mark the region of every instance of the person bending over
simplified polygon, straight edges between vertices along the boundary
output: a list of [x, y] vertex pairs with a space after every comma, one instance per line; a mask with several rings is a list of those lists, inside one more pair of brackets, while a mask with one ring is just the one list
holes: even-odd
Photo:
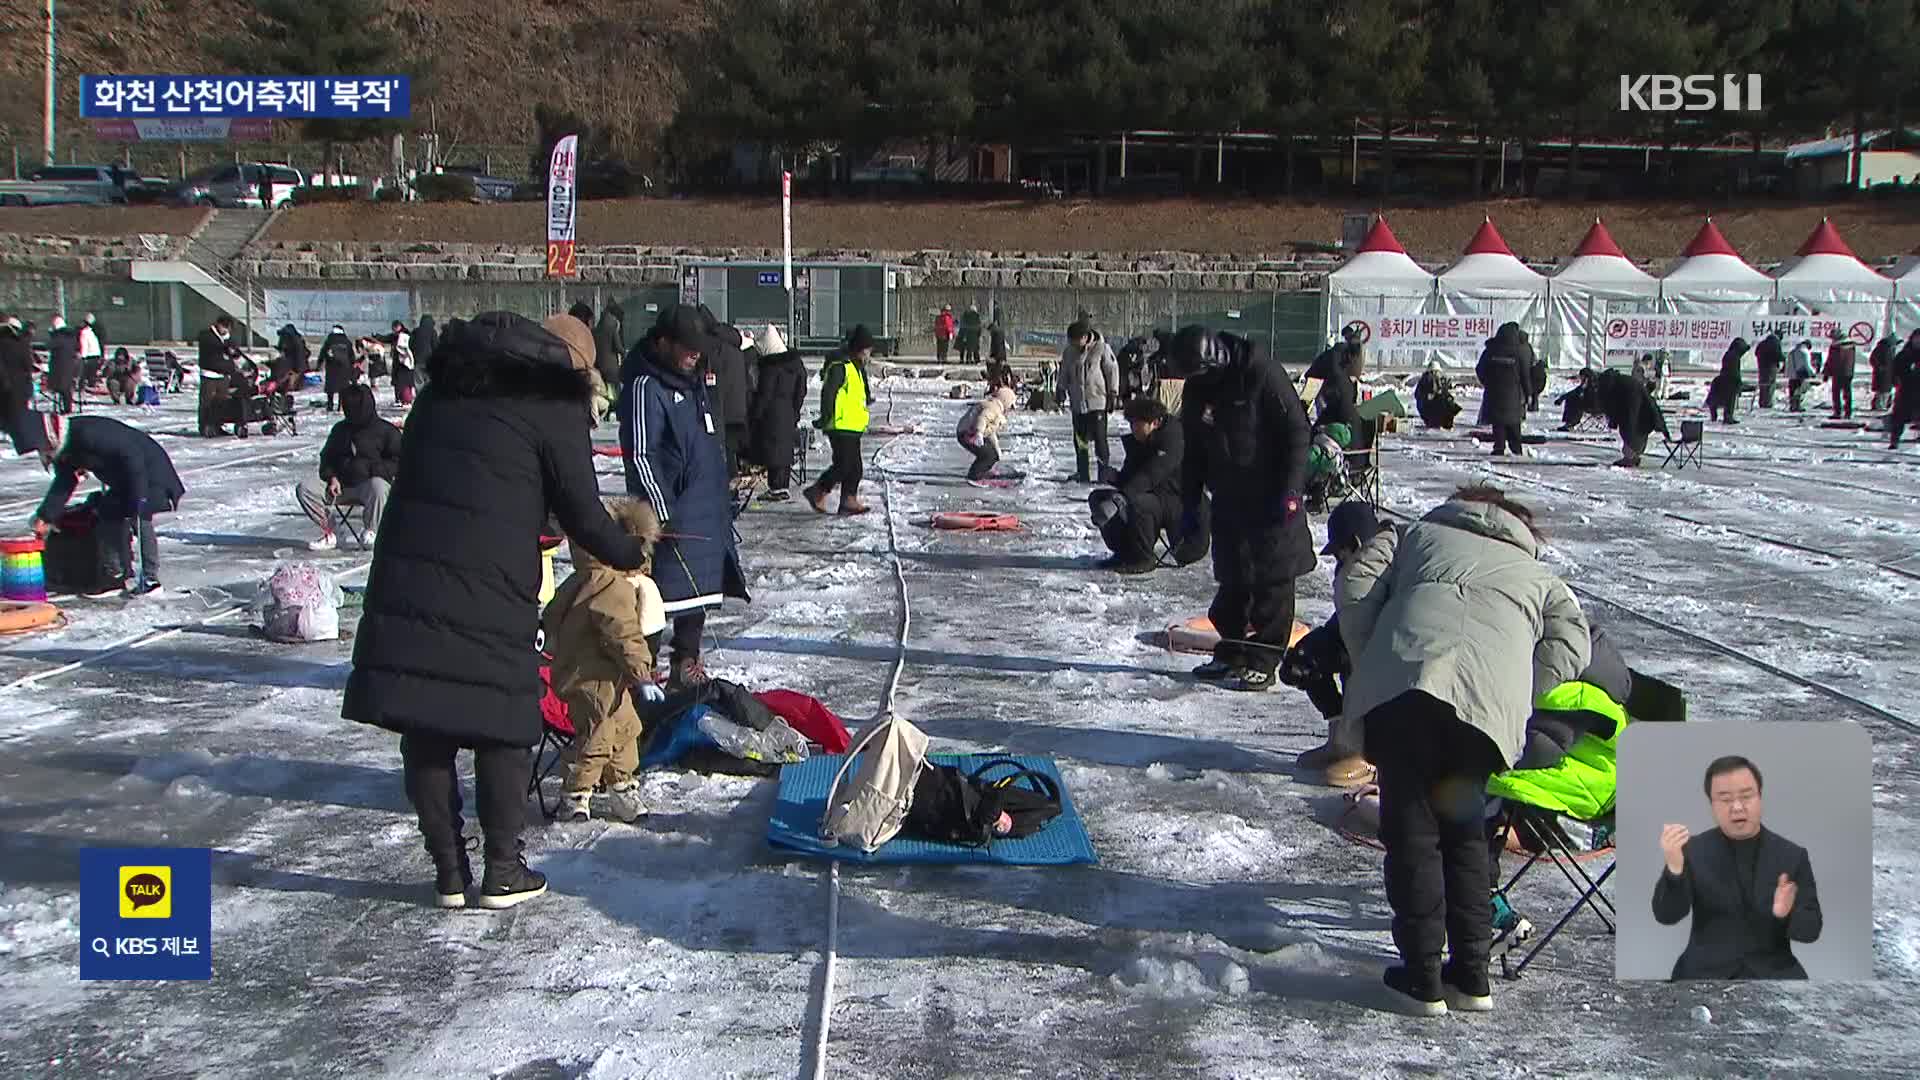
[[138, 562], [126, 588], [131, 595], [143, 595], [160, 590], [158, 545], [153, 522], [154, 514], [175, 511], [186, 490], [165, 450], [146, 432], [106, 417], [81, 415], [67, 420], [46, 414], [39, 454], [41, 462], [55, 476], [32, 522], [33, 535], [44, 538], [61, 516], [82, 476], [93, 474], [106, 490], [88, 500], [101, 520], [125, 520], [134, 526], [138, 537]]

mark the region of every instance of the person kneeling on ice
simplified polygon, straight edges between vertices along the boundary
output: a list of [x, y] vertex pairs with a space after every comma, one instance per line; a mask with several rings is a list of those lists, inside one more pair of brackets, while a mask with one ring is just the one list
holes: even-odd
[[[1346, 787], [1367, 781], [1374, 770], [1365, 762], [1357, 717], [1349, 720], [1339, 682], [1352, 676], [1352, 663], [1340, 633], [1338, 611], [1321, 626], [1309, 632], [1288, 649], [1278, 673], [1282, 683], [1303, 690], [1329, 725], [1328, 741], [1297, 756], [1297, 765], [1304, 770], [1317, 772], [1328, 786]], [[1370, 505], [1355, 499], [1339, 505], [1327, 521], [1328, 541], [1320, 553], [1337, 559], [1333, 577], [1335, 596], [1339, 594], [1344, 574], [1363, 548], [1382, 527]]]
[[1592, 660], [1589, 624], [1571, 590], [1540, 561], [1542, 541], [1529, 510], [1493, 487], [1466, 487], [1405, 531], [1379, 530], [1349, 565], [1335, 597], [1341, 633], [1354, 665], [1345, 687], [1345, 714], [1360, 719], [1365, 756], [1377, 767], [1386, 894], [1393, 911], [1392, 934], [1403, 963], [1386, 970], [1384, 982], [1415, 1015], [1437, 1016], [1453, 1006], [1479, 1012], [1491, 1008], [1488, 968], [1492, 940], [1485, 792], [1488, 779], [1520, 760], [1534, 703], [1558, 685], [1579, 677]]
[[347, 386], [339, 396], [344, 419], [333, 425], [321, 450], [317, 478], [305, 478], [296, 485], [295, 498], [306, 515], [322, 529], [322, 537], [307, 544], [310, 551], [333, 551], [338, 545], [329, 507], [360, 507], [363, 529], [363, 546], [372, 549], [393, 481], [398, 477], [402, 436], [400, 429], [378, 416], [377, 399], [371, 387], [357, 384]]
[[1015, 404], [1015, 392], [1011, 387], [994, 388], [982, 399], [972, 404], [962, 415], [956, 427], [956, 438], [960, 445], [973, 454], [974, 460], [967, 470], [967, 480], [972, 481], [989, 479], [1000, 459], [998, 436]]
[[[1113, 554], [1099, 565], [1123, 574], [1149, 573], [1159, 566], [1157, 547], [1163, 531], [1170, 535], [1180, 531], [1180, 518], [1185, 502], [1182, 490], [1186, 435], [1179, 420], [1155, 397], [1138, 397], [1127, 403], [1123, 411], [1131, 432], [1122, 438], [1125, 458], [1122, 470], [1103, 469], [1100, 481], [1111, 486], [1096, 490], [1088, 497], [1093, 520]], [[1170, 551], [1176, 564], [1184, 567], [1207, 555], [1210, 544], [1210, 503], [1202, 492], [1196, 527], [1178, 536]]]
[[143, 595], [160, 590], [158, 545], [153, 523], [154, 514], [175, 511], [186, 490], [165, 450], [146, 432], [106, 417], [80, 415], [65, 420], [55, 414], [42, 414], [43, 433], [38, 455], [44, 467], [55, 476], [32, 521], [32, 532], [43, 539], [61, 516], [82, 476], [91, 473], [106, 490], [88, 501], [102, 519], [125, 519], [135, 526], [138, 536], [138, 565], [126, 588], [128, 595]]
[[659, 590], [651, 579], [651, 551], [660, 534], [659, 518], [645, 500], [626, 498], [609, 501], [610, 516], [625, 532], [645, 544], [649, 560], [639, 570], [626, 574], [603, 565], [584, 549], [575, 549], [576, 567], [547, 604], [542, 617], [555, 692], [567, 705], [578, 735], [571, 749], [574, 759], [565, 790], [567, 816], [579, 822], [590, 818], [590, 799], [596, 787], [604, 786], [608, 793], [607, 817], [630, 824], [645, 814], [636, 773], [643, 722], [636, 699], [654, 703], [665, 699], [655, 680], [654, 655], [664, 639], [667, 619]]
[[1461, 409], [1455, 397], [1449, 377], [1441, 371], [1437, 361], [1429, 361], [1425, 370], [1415, 384], [1414, 395], [1417, 413], [1426, 427], [1451, 430]]

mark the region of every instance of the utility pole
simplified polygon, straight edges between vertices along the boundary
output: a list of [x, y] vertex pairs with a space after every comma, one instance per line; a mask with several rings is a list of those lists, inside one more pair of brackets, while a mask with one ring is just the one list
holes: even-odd
[[55, 0], [46, 0], [46, 52], [44, 98], [44, 163], [50, 165], [55, 164], [56, 152], [56, 127], [55, 118], [56, 94]]

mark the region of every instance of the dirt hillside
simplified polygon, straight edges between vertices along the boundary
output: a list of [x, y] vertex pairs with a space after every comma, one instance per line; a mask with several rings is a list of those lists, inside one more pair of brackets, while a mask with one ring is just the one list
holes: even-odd
[[[505, 6], [485, 0], [391, 0], [392, 34], [432, 63], [434, 82], [414, 99], [415, 116], [427, 117], [431, 105], [444, 140], [456, 145], [530, 145], [534, 138], [532, 115], [535, 103], [574, 107], [612, 123], [619, 137], [638, 140], [660, 129], [671, 116], [679, 93], [677, 69], [669, 60], [667, 36], [696, 28], [701, 18], [699, 0], [518, 0]], [[144, 72], [215, 74], [231, 70], [218, 60], [218, 46], [227, 36], [243, 35], [254, 5], [247, 0], [60, 0], [58, 7], [58, 131], [62, 147], [86, 132], [77, 110], [81, 74]], [[42, 135], [44, 5], [37, 0], [4, 0], [0, 10], [0, 140], [0, 147], [38, 148]], [[276, 138], [298, 138], [289, 130]]]
[[[1370, 209], [1359, 205], [1164, 200], [1147, 202], [971, 203], [796, 202], [793, 240], [800, 249], [905, 250], [950, 249], [1022, 252], [1182, 250], [1195, 252], [1284, 254], [1292, 241], [1337, 242], [1343, 212]], [[1423, 260], [1448, 260], [1463, 249], [1484, 217], [1491, 216], [1517, 255], [1546, 262], [1569, 255], [1597, 215], [1631, 258], [1665, 260], [1677, 255], [1709, 213], [1741, 253], [1756, 263], [1789, 257], [1824, 216], [1830, 217], [1859, 255], [1869, 261], [1909, 253], [1920, 245], [1920, 209], [1897, 203], [1722, 206], [1688, 203], [1579, 204], [1515, 200], [1387, 211], [1388, 222], [1412, 254]], [[312, 206], [282, 214], [267, 237], [276, 241], [454, 242], [538, 245], [544, 241], [544, 207], [539, 202], [507, 205]], [[699, 247], [779, 245], [780, 224], [778, 200], [729, 200], [688, 198], [582, 203], [577, 232], [582, 243]]]

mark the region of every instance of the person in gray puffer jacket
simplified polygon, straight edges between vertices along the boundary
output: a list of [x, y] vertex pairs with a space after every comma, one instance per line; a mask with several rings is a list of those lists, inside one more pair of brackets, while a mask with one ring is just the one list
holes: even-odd
[[1402, 533], [1382, 529], [1367, 543], [1340, 581], [1335, 599], [1341, 634], [1354, 664], [1346, 695], [1346, 716], [1361, 718], [1365, 757], [1377, 767], [1387, 896], [1394, 913], [1391, 928], [1403, 965], [1387, 969], [1385, 981], [1419, 1015], [1440, 1015], [1449, 1005], [1478, 1012], [1492, 1008], [1487, 972], [1492, 934], [1486, 888], [1491, 876], [1484, 839], [1485, 787], [1488, 777], [1520, 760], [1535, 700], [1586, 670], [1593, 658], [1589, 624], [1570, 588], [1540, 561], [1541, 539], [1528, 509], [1492, 487], [1467, 487]]
[[1089, 458], [1090, 448], [1103, 470], [1109, 463], [1108, 410], [1120, 400], [1122, 387], [1117, 359], [1107, 341], [1083, 319], [1068, 326], [1068, 345], [1063, 351], [1059, 374], [1060, 388], [1072, 412], [1075, 441], [1076, 465], [1075, 482], [1091, 483], [1094, 477]]

